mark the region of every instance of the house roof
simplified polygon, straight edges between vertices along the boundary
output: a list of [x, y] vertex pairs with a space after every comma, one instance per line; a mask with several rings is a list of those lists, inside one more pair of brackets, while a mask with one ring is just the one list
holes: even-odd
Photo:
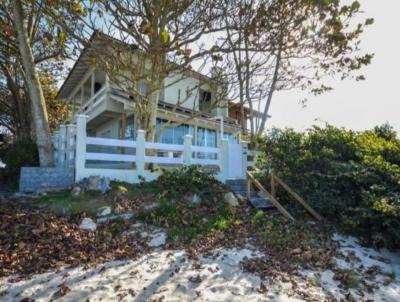
[[[139, 49], [138, 45], [134, 44], [129, 44], [124, 42], [105, 34], [98, 31], [95, 31], [90, 38], [86, 46], [84, 47], [65, 80], [58, 91], [57, 98], [62, 99], [67, 98], [73, 89], [78, 85], [81, 80], [85, 75], [88, 69], [93, 66], [92, 59], [90, 55], [90, 50], [103, 49], [105, 44], [110, 43], [118, 43], [124, 46], [128, 49], [137, 50]], [[212, 80], [212, 78], [198, 72], [191, 70], [187, 69], [186, 72], [195, 77], [201, 79], [208, 81]]]

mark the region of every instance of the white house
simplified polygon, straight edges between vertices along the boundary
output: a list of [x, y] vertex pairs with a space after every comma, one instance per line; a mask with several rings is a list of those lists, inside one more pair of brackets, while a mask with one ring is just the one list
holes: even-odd
[[[157, 123], [156, 134], [151, 142], [144, 142], [144, 129], [136, 129], [135, 116], [135, 108], [132, 103], [132, 96], [112, 82], [105, 72], [95, 67], [90, 56], [90, 47], [101, 47], [106, 43], [112, 43], [112, 39], [102, 35], [93, 35], [90, 46], [84, 49], [58, 92], [58, 98], [70, 103], [73, 108], [75, 118], [71, 124], [60, 126], [54, 137], [55, 152], [58, 165], [75, 167], [76, 181], [91, 175], [105, 175], [115, 179], [136, 182], [141, 176], [150, 179], [157, 176], [143, 170], [147, 162], [166, 167], [195, 163], [209, 166], [218, 170], [221, 179], [234, 178], [243, 178], [247, 159], [243, 159], [243, 148], [247, 148], [240, 140], [241, 127], [238, 120], [230, 117], [228, 102], [218, 102], [219, 105], [208, 112], [204, 112], [205, 105], [213, 100], [220, 86], [206, 84], [211, 83], [212, 79], [192, 71], [168, 75], [164, 82], [164, 87], [161, 92], [157, 112]], [[147, 90], [146, 82], [142, 81], [138, 84], [141, 92], [145, 94]], [[160, 127], [166, 122], [173, 122], [176, 126]], [[177, 104], [183, 94], [186, 100]], [[151, 156], [147, 156], [150, 149], [154, 150]]]

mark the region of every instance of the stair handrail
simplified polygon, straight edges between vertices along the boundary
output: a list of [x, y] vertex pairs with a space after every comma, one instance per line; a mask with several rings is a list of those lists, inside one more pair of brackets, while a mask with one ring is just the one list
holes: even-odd
[[292, 189], [281, 179], [277, 176], [273, 174], [271, 174], [271, 182], [277, 182], [297, 201], [315, 218], [319, 221], [322, 221], [323, 218], [310, 206], [308, 205], [304, 199], [300, 196]]
[[281, 214], [287, 218], [292, 221], [295, 221], [294, 217], [288, 213], [286, 209], [275, 199], [275, 197], [270, 194], [254, 176], [250, 171], [246, 171], [247, 179], [247, 188], [246, 192], [247, 194], [247, 198], [250, 199], [251, 187], [251, 183], [253, 183], [258, 189], [264, 193], [269, 200], [278, 210]]

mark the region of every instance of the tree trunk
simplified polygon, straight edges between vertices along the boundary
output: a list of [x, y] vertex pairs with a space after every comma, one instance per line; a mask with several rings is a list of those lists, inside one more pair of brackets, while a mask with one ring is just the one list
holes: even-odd
[[260, 126], [257, 133], [260, 135], [264, 131], [266, 122], [268, 115], [270, 105], [272, 100], [273, 94], [276, 88], [276, 84], [278, 79], [280, 64], [281, 58], [282, 46], [280, 46], [277, 56], [274, 73], [271, 85], [266, 104], [263, 114], [262, 120]]
[[44, 167], [53, 166], [53, 153], [49, 126], [45, 100], [38, 75], [35, 69], [34, 60], [27, 33], [26, 21], [24, 18], [22, 5], [20, 0], [14, 0], [13, 4], [14, 24], [16, 29], [19, 49], [25, 74], [25, 78], [31, 102], [32, 114], [34, 129], [39, 156], [40, 166]]
[[245, 49], [245, 70], [246, 86], [245, 90], [247, 102], [248, 102], [249, 109], [249, 113], [250, 119], [249, 117], [250, 123], [250, 136], [252, 137], [255, 133], [254, 127], [253, 106], [250, 94], [250, 80], [251, 76], [250, 71], [250, 65], [249, 67], [250, 62], [249, 57], [248, 40], [248, 36], [246, 33], [244, 41]]

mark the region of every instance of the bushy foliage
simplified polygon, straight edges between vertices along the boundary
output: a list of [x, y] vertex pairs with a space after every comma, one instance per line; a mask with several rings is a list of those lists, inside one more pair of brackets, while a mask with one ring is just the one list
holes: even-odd
[[197, 165], [193, 165], [189, 166], [185, 166], [169, 171], [164, 171], [157, 181], [158, 184], [162, 186], [166, 190], [168, 190], [170, 195], [182, 196], [188, 193], [193, 194], [197, 194], [205, 203], [210, 202], [212, 203], [218, 192], [216, 189], [218, 186], [213, 172], [206, 170], [202, 167]]
[[14, 183], [18, 182], [20, 173], [20, 168], [23, 166], [37, 166], [39, 161], [38, 158], [37, 148], [35, 143], [29, 140], [25, 141], [21, 141], [13, 143], [5, 143], [2, 145], [0, 145], [0, 160], [5, 164], [5, 168], [0, 170], [0, 180], [4, 182], [10, 183]]
[[[200, 235], [204, 235], [216, 230], [223, 231], [231, 227], [233, 216], [233, 211], [224, 203], [223, 198], [224, 188], [213, 177], [214, 173], [206, 170], [200, 166], [193, 165], [183, 167], [169, 171], [163, 171], [163, 174], [155, 181], [150, 184], [161, 192], [154, 197], [158, 205], [155, 208], [145, 212], [140, 218], [149, 223], [163, 226], [168, 228], [167, 234], [169, 239], [176, 240], [189, 240], [195, 238]], [[195, 194], [200, 198], [200, 203], [193, 203], [192, 199]]]
[[304, 133], [299, 133], [289, 129], [282, 130], [276, 129], [271, 130], [260, 142], [263, 153], [258, 163], [258, 167], [268, 172], [271, 168], [301, 195], [319, 212], [327, 218], [337, 223], [344, 231], [358, 236], [367, 242], [394, 248], [400, 248], [400, 180], [400, 141], [391, 127], [387, 125], [380, 126], [371, 131], [357, 132], [341, 129], [328, 125], [322, 128], [316, 126]]

